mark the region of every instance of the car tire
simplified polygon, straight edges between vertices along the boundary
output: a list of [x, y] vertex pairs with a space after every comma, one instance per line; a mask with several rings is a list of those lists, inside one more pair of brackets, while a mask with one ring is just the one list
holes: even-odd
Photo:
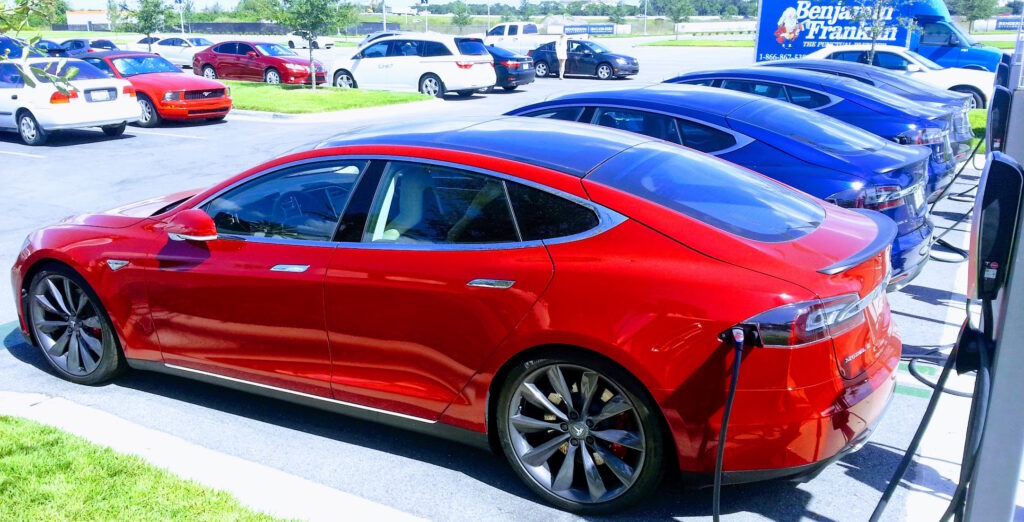
[[127, 367], [119, 340], [108, 315], [99, 298], [88, 284], [78, 273], [63, 265], [51, 265], [40, 270], [32, 279], [28, 288], [28, 299], [25, 313], [32, 337], [47, 361], [60, 377], [75, 383], [89, 385], [101, 383], [117, 376]]
[[443, 83], [438, 76], [429, 73], [423, 76], [422, 76], [419, 82], [419, 93], [434, 96], [438, 98], [443, 98], [445, 94], [445, 88]]
[[961, 86], [955, 86], [949, 89], [955, 92], [971, 95], [972, 98], [970, 102], [973, 106], [968, 107], [971, 109], [981, 109], [985, 108], [985, 100], [981, 93], [971, 87]]
[[157, 110], [155, 105], [149, 97], [140, 93], [136, 98], [141, 110], [141, 116], [138, 122], [139, 127], [150, 128], [160, 125], [162, 119]]
[[311, 44], [312, 49], [317, 50], [315, 49], [319, 49], [319, 45], [318, 42], [314, 41]]
[[457, 95], [460, 97], [466, 98], [470, 97], [476, 93], [478, 91], [474, 90], [459, 90], [461, 91], [457, 91]]
[[207, 118], [206, 121], [211, 122], [220, 122], [226, 119], [226, 115], [220, 115], [222, 116], [210, 117], [212, 118]]
[[48, 133], [40, 127], [36, 119], [28, 110], [20, 112], [17, 119], [19, 135], [24, 143], [31, 146], [37, 146], [45, 144], [48, 138]]
[[295, 47], [295, 45], [293, 41], [289, 40], [287, 43], [289, 48], [292, 49], [296, 48]]
[[518, 87], [514, 85], [512, 86], [503, 86], [502, 88], [506, 91], [510, 92], [516, 90], [517, 88]]
[[201, 72], [202, 70], [202, 76], [208, 79], [214, 79], [218, 78], [216, 71], [213, 66], [207, 65], [202, 67]]
[[604, 80], [609, 80], [614, 79], [614, 71], [611, 65], [607, 63], [602, 63], [598, 65], [596, 71], [596, 75], [599, 79]]
[[273, 68], [270, 68], [265, 71], [264, 75], [264, 79], [265, 83], [270, 84], [277, 85], [281, 84], [281, 77], [280, 72]]
[[[664, 473], [667, 460], [665, 450], [672, 447], [656, 404], [637, 379], [611, 361], [587, 352], [559, 350], [520, 362], [510, 369], [503, 381], [495, 412], [499, 440], [503, 452], [516, 473], [532, 491], [557, 508], [584, 515], [601, 515], [621, 510], [640, 501], [656, 489]], [[585, 392], [591, 389], [589, 401]]]
[[550, 72], [547, 63], [543, 61], [540, 61], [535, 63], [535, 73], [537, 77], [545, 77], [549, 76]]
[[334, 86], [340, 88], [357, 88], [356, 82], [353, 76], [346, 70], [341, 70], [334, 74]]
[[126, 122], [121, 122], [123, 123], [113, 125], [109, 125], [101, 127], [104, 134], [110, 137], [118, 137], [122, 135], [125, 131], [127, 125]]

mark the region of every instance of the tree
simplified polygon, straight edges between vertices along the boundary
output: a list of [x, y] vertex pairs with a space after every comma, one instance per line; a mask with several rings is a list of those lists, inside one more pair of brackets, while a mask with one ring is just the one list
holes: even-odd
[[535, 12], [535, 6], [529, 3], [529, 0], [522, 0], [520, 5], [519, 12], [520, 17], [524, 20], [528, 20]]
[[1024, 8], [1024, 1], [1020, 0], [1012, 0], [1006, 4], [1006, 7], [1010, 9], [1011, 14], [1016, 15], [1021, 15]]
[[621, 0], [620, 0], [611, 12], [609, 16], [609, 22], [615, 24], [624, 24], [625, 20], [626, 8]]
[[310, 73], [312, 78], [311, 85], [314, 91], [316, 87], [316, 63], [313, 57], [313, 42], [317, 37], [327, 35], [330, 30], [352, 23], [356, 18], [356, 11], [354, 7], [348, 4], [343, 4], [338, 0], [282, 0], [280, 8], [273, 18], [279, 22], [289, 27], [310, 42], [309, 48]]
[[110, 25], [110, 30], [116, 32], [121, 24], [123, 16], [123, 6], [116, 1], [118, 0], [108, 0], [107, 5], [107, 18]]
[[732, 4], [726, 6], [722, 9], [722, 13], [721, 13], [723, 17], [733, 17], [739, 15], [739, 10], [737, 6]]
[[[194, 20], [195, 14], [196, 12], [194, 2], [193, 0], [183, 0], [179, 7], [181, 10], [181, 20], [188, 28], [188, 32], [191, 32], [191, 24]], [[184, 26], [182, 29], [185, 30]]]
[[879, 40], [887, 41], [892, 40], [900, 27], [906, 28], [909, 33], [917, 30], [917, 21], [912, 17], [897, 16], [899, 12], [903, 12], [906, 6], [913, 4], [917, 0], [853, 0], [850, 6], [852, 20], [858, 23], [870, 39], [870, 47], [866, 63], [872, 63]]
[[68, 7], [66, 0], [47, 0], [39, 3], [38, 8], [28, 15], [28, 25], [34, 27], [40, 27], [66, 23], [66, 11]]
[[664, 5], [665, 10], [665, 14], [673, 24], [675, 39], [678, 39], [678, 24], [684, 21], [688, 20], [689, 16], [693, 15], [695, 11], [689, 0], [667, 0]]
[[997, 0], [951, 0], [949, 6], [955, 13], [964, 17], [968, 21], [968, 31], [973, 31], [973, 23], [977, 20], [987, 18], [996, 14], [998, 10]]
[[[164, 28], [167, 14], [167, 9], [161, 0], [139, 0], [139, 6], [134, 14], [135, 20], [134, 28], [138, 32], [144, 34], [148, 39], [152, 34]], [[150, 52], [152, 46], [150, 42], [147, 46]]]
[[451, 4], [451, 8], [453, 16], [452, 19], [452, 24], [458, 27], [460, 31], [472, 22], [472, 17], [468, 6], [461, 0], [457, 0]]

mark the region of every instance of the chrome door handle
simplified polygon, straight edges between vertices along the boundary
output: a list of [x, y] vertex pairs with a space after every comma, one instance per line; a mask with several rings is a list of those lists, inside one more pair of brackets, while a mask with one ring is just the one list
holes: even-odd
[[507, 289], [512, 287], [516, 282], [512, 280], [489, 279], [481, 278], [470, 280], [467, 284], [468, 287], [490, 288], [499, 289]]
[[302, 273], [309, 269], [309, 265], [287, 264], [279, 264], [270, 268], [270, 270], [275, 272], [298, 273]]

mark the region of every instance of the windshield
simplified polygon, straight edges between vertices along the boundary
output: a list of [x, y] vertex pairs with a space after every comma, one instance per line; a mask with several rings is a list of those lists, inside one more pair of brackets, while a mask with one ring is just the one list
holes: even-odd
[[913, 58], [919, 62], [924, 66], [929, 69], [934, 70], [939, 70], [944, 69], [944, 67], [929, 59], [913, 51], [906, 50], [907, 55]]
[[115, 58], [111, 60], [115, 69], [123, 76], [134, 76], [143, 74], [177, 72], [183, 72], [178, 68], [165, 59], [158, 56], [130, 56], [128, 57]]
[[581, 43], [588, 47], [595, 53], [610, 53], [610, 51], [599, 44], [595, 42], [590, 41], [586, 41]]
[[203, 38], [189, 38], [188, 40], [192, 45], [197, 46], [209, 46], [213, 45], [213, 42], [207, 39]]
[[36, 79], [43, 83], [51, 83], [47, 76], [40, 74], [40, 70], [52, 75], [62, 77], [66, 76], [73, 80], [82, 80], [105, 79], [110, 77], [98, 68], [80, 60], [68, 60], [58, 69], [59, 61], [41, 62], [37, 62], [28, 64], [29, 67]]
[[824, 209], [808, 196], [716, 158], [663, 143], [651, 142], [636, 146], [630, 154], [618, 154], [589, 175], [586, 179], [626, 192], [740, 237], [763, 242], [777, 242], [798, 239], [815, 230], [825, 218]]
[[256, 44], [256, 48], [263, 54], [267, 56], [298, 56], [294, 52], [278, 44]]
[[792, 105], [766, 100], [762, 100], [757, 102], [746, 104], [729, 115], [729, 119], [745, 122], [777, 134], [783, 135], [815, 148], [828, 152], [846, 155], [864, 153], [880, 150], [886, 146], [887, 142], [881, 138], [818, 112], [806, 110], [794, 110]]

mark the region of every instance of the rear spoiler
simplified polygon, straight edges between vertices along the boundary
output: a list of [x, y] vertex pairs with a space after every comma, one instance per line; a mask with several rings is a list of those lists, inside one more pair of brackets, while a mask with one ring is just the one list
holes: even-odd
[[864, 209], [850, 209], [871, 219], [876, 224], [878, 231], [875, 237], [869, 244], [859, 251], [844, 259], [826, 267], [818, 270], [818, 272], [827, 275], [834, 275], [852, 268], [870, 259], [893, 243], [898, 231], [897, 226], [893, 220], [876, 211]]

